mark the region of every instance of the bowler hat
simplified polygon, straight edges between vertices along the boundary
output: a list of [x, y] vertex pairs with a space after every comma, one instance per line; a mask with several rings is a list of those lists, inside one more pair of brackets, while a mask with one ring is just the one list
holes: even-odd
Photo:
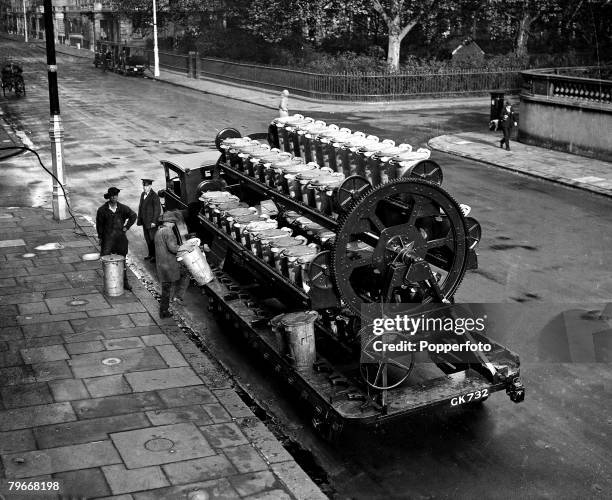
[[119, 194], [120, 190], [118, 188], [114, 187], [110, 187], [104, 195], [105, 200], [106, 199], [108, 199], [112, 196], [115, 196]]
[[152, 179], [146, 179], [144, 178], [140, 180], [142, 180], [142, 184], [145, 185], [152, 185], [153, 181]]

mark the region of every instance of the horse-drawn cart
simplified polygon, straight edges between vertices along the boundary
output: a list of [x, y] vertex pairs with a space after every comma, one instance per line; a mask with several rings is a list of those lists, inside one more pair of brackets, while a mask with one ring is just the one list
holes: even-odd
[[23, 71], [21, 66], [13, 61], [10, 61], [2, 66], [1, 75], [3, 96], [6, 96], [6, 91], [14, 91], [17, 97], [24, 96], [26, 95], [25, 83], [22, 75]]

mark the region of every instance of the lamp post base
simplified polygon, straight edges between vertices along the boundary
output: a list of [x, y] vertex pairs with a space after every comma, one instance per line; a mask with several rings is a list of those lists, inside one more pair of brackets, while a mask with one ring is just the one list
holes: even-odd
[[[52, 115], [50, 119], [49, 136], [50, 136], [52, 155], [52, 171], [55, 177], [53, 180], [52, 197], [53, 218], [56, 220], [64, 220], [69, 218], [68, 203], [65, 192], [66, 188], [65, 175], [63, 161], [63, 128], [60, 115]], [[65, 186], [63, 190], [61, 186]]]

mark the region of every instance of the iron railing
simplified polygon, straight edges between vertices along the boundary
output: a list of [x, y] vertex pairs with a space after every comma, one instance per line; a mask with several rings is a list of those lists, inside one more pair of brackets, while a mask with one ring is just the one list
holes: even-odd
[[[495, 90], [502, 90], [508, 92], [517, 92], [521, 86], [520, 69], [484, 70], [453, 70], [445, 69], [438, 72], [414, 72], [407, 74], [374, 74], [358, 73], [322, 74], [277, 67], [233, 62], [211, 58], [199, 58], [199, 76], [274, 89], [287, 89], [295, 94], [322, 99], [349, 100], [393, 100], [424, 96], [483, 94]], [[160, 52], [160, 67], [187, 72], [188, 56], [170, 53]]]

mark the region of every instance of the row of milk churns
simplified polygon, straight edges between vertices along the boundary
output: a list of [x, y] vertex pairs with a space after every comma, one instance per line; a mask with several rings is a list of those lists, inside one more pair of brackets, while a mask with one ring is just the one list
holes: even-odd
[[260, 182], [328, 215], [337, 215], [337, 209], [335, 199], [335, 194], [345, 178], [345, 173], [337, 172], [328, 167], [322, 167], [314, 162], [305, 162], [303, 158], [295, 156], [288, 152], [282, 152], [277, 148], [272, 148], [267, 144], [246, 137], [225, 139], [220, 146], [225, 154], [226, 161], [235, 169], [255, 179]]
[[375, 136], [325, 123], [299, 114], [293, 116], [276, 118], [269, 126], [269, 142], [281, 151], [288, 152], [303, 159], [306, 163], [313, 162], [323, 166], [327, 166], [334, 172], [341, 173], [345, 176], [358, 175], [365, 177], [373, 185], [385, 183], [393, 179], [406, 176], [414, 165], [423, 160], [429, 159], [430, 151], [425, 147], [414, 151], [411, 145], [403, 143], [398, 145], [393, 140], [387, 139], [381, 140]]
[[279, 227], [279, 221], [270, 217], [262, 207], [263, 205], [250, 207], [236, 196], [226, 191], [209, 191], [201, 194], [199, 199], [202, 203], [201, 213], [210, 221], [294, 284], [307, 290], [305, 274], [309, 264], [320, 251], [320, 246], [314, 242], [310, 243], [304, 235], [293, 236], [294, 230], [290, 225], [309, 231], [321, 241], [334, 236], [333, 232], [326, 232], [324, 228], [308, 220], [300, 220], [300, 214], [289, 214], [287, 226]]

